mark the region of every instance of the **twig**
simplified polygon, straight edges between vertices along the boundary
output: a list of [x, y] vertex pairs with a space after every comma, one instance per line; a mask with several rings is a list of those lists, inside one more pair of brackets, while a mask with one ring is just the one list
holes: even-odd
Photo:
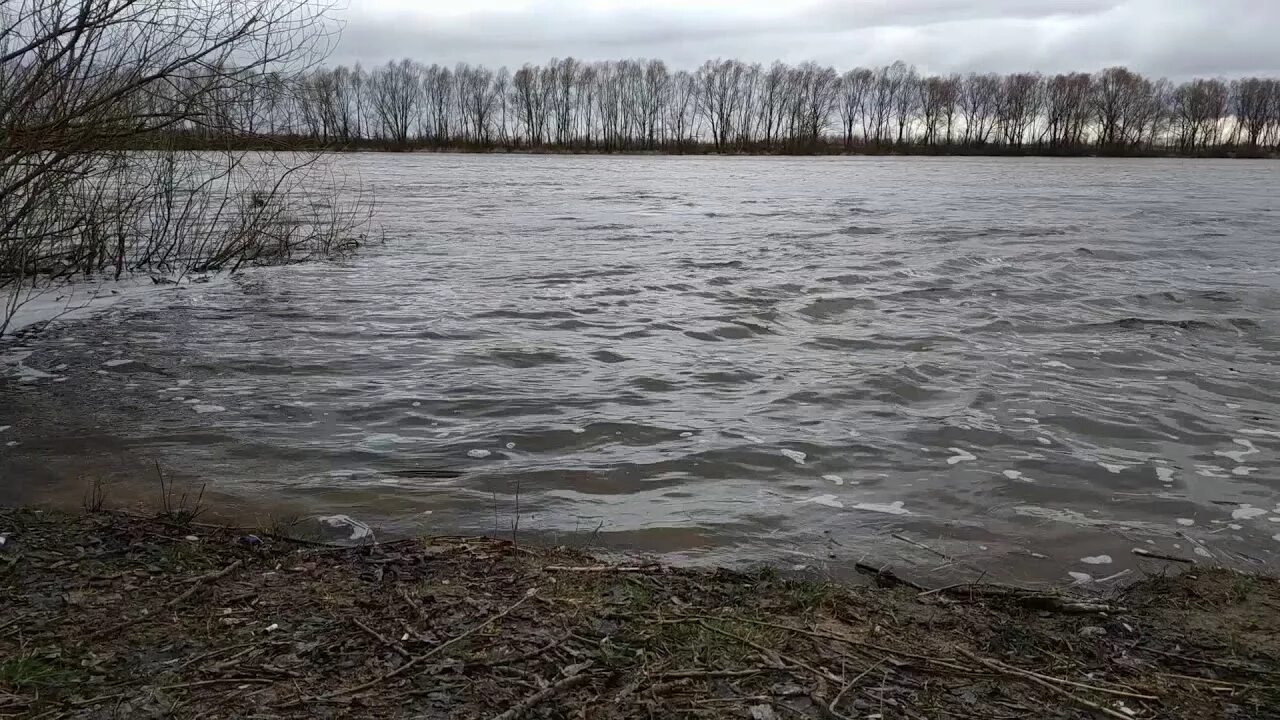
[[1202, 665], [1234, 671], [1268, 675], [1280, 675], [1280, 672], [1272, 671], [1248, 665], [1226, 663], [1165, 651], [1143, 646], [1136, 646], [1138, 650], [1178, 659]]
[[521, 654], [505, 658], [500, 658], [489, 660], [480, 660], [465, 663], [469, 667], [496, 667], [515, 664], [539, 657], [562, 644], [572, 636], [571, 633], [552, 641], [543, 647]]
[[728, 631], [708, 625], [705, 621], [699, 620], [699, 625], [709, 631], [717, 633], [755, 649], [767, 659], [777, 659], [806, 670], [822, 678], [836, 682], [842, 682], [843, 678], [821, 669], [815, 668], [799, 660], [770, 649]]
[[1189, 564], [1197, 564], [1194, 559], [1171, 555], [1159, 552], [1151, 551], [1140, 548], [1133, 548], [1132, 553], [1137, 556]]
[[86, 642], [91, 641], [103, 636], [113, 634], [134, 624], [149, 619], [145, 616], [141, 618], [129, 619], [95, 631], [83, 636], [80, 640]]
[[211, 685], [232, 683], [249, 684], [274, 684], [276, 680], [261, 678], [220, 678], [173, 685], [161, 686], [154, 689], [161, 690], [169, 690], [199, 687]]
[[518, 476], [516, 480], [515, 497], [515, 512], [512, 527], [512, 546], [519, 547], [517, 542], [520, 517], [520, 500], [521, 480]]
[[412, 657], [410, 653], [397, 643], [393, 642], [370, 627], [357, 618], [352, 618], [352, 622], [365, 632], [403, 657], [408, 658]]
[[856, 570], [875, 577], [881, 584], [888, 587], [903, 586], [909, 587], [919, 592], [926, 592], [928, 588], [899, 576], [892, 571], [888, 566], [878, 567], [858, 561], [855, 565]]
[[[1053, 682], [1043, 679], [1043, 676], [978, 656], [963, 648], [956, 648], [960, 653], [984, 666], [1003, 674], [1018, 676], [1072, 700], [1078, 704], [1120, 720], [1131, 720], [1131, 717], [1069, 692]], [[1103, 691], [1103, 689], [1090, 686], [1082, 686], [1094, 690]], [[1080, 684], [1054, 679], [1060, 682], [1066, 682], [1072, 685], [1079, 686]]]
[[[944, 667], [966, 674], [974, 674], [974, 670], [949, 662], [926, 656], [911, 653], [857, 640], [836, 634], [804, 629], [782, 624], [744, 618], [733, 618], [735, 621], [780, 629], [821, 639], [834, 640], [865, 649], [873, 650], [895, 656], [909, 658]], [[714, 616], [690, 614], [681, 616], [677, 620], [688, 621], [696, 619], [723, 620]]]
[[954, 563], [958, 562], [956, 559], [942, 552], [897, 533], [893, 533], [891, 537], [895, 538], [931, 553], [948, 561]]
[[816, 688], [809, 693], [810, 698], [819, 711], [820, 715], [828, 720], [853, 720], [853, 719], [835, 710], [834, 709], [834, 702], [829, 702], [819, 693]]
[[399, 588], [399, 593], [401, 597], [411, 609], [413, 609], [420, 620], [426, 620], [427, 618], [425, 611], [417, 600], [413, 598], [405, 588]]
[[657, 564], [649, 564], [637, 566], [612, 566], [608, 565], [580, 566], [551, 565], [543, 567], [546, 572], [573, 572], [594, 573], [617, 572], [623, 573], [636, 572], [662, 572], [662, 566]]
[[580, 672], [562, 679], [542, 690], [529, 696], [504, 712], [494, 716], [493, 720], [515, 720], [521, 717], [530, 710], [547, 699], [558, 693], [584, 683], [592, 677], [584, 672]]
[[851, 688], [873, 670], [885, 663], [887, 659], [882, 658], [870, 666], [846, 684], [838, 693], [828, 706], [828, 710], [833, 713], [837, 712], [836, 708], [840, 701]]
[[[318, 698], [320, 700], [329, 700], [361, 692], [378, 685], [405, 672], [426, 660], [439, 654], [445, 650], [508, 615], [537, 594], [537, 588], [531, 588], [521, 599], [507, 608], [449, 640], [438, 645], [425, 653], [413, 657], [399, 667], [365, 683], [350, 688], [339, 690]], [[296, 701], [281, 707], [290, 707], [302, 701]]]
[[205, 582], [213, 581], [221, 578], [233, 572], [243, 565], [243, 560], [237, 560], [227, 567], [219, 571], [200, 576], [186, 581], [193, 585], [181, 595], [165, 604], [168, 608], [179, 604], [194, 595]]
[[1237, 688], [1256, 689], [1273, 688], [1277, 686], [1260, 686], [1255, 684], [1239, 683], [1220, 680], [1159, 671], [1153, 671], [1157, 675], [1206, 684], [1219, 686], [1223, 689]]
[[657, 673], [654, 677], [675, 679], [680, 678], [725, 677], [742, 677], [775, 671], [777, 668], [765, 667], [740, 670], [679, 670]]

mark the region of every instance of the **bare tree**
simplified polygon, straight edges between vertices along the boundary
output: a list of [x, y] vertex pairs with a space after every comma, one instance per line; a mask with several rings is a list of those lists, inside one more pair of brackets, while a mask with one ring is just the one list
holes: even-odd
[[866, 100], [875, 80], [875, 75], [871, 70], [860, 68], [845, 73], [841, 78], [839, 112], [844, 133], [844, 143], [846, 151], [853, 147], [854, 127], [865, 115]]
[[946, 144], [951, 144], [951, 135], [957, 101], [958, 88], [956, 79], [933, 76], [925, 79], [919, 85], [920, 98], [919, 103], [921, 117], [925, 132], [923, 140], [926, 145], [937, 145], [938, 137], [943, 124], [946, 128]]
[[1015, 148], [1021, 148], [1026, 138], [1029, 129], [1038, 117], [1042, 98], [1042, 85], [1041, 78], [1038, 74], [1019, 73], [1006, 76], [1003, 80], [996, 114], [996, 118], [1006, 144]]
[[380, 123], [381, 137], [401, 146], [407, 145], [411, 130], [417, 123], [422, 98], [423, 68], [411, 60], [403, 59], [398, 62], [389, 62], [384, 66], [373, 71], [369, 81], [373, 109]]
[[[136, 271], [187, 273], [235, 269], [245, 264], [275, 262], [335, 249], [332, 227], [312, 218], [300, 223], [289, 198], [299, 179], [316, 167], [316, 159], [285, 155], [250, 156], [240, 152], [186, 152], [182, 147], [226, 145], [234, 139], [254, 137], [275, 123], [259, 116], [267, 108], [279, 113], [283, 104], [263, 94], [293, 91], [296, 77], [328, 50], [326, 7], [307, 0], [9, 0], [0, 5], [0, 288], [7, 299], [0, 317], [1, 333], [19, 304], [49, 287], [60, 287], [71, 278], [117, 277]], [[342, 126], [327, 109], [329, 133]]]
[[920, 98], [918, 87], [920, 80], [914, 67], [908, 67], [900, 61], [891, 65], [888, 71], [893, 101], [893, 109], [896, 117], [898, 129], [896, 143], [901, 144], [906, 140], [906, 130], [918, 111]]
[[1000, 102], [1002, 82], [998, 76], [991, 74], [970, 74], [964, 80], [961, 86], [959, 103], [965, 124], [964, 143], [980, 147], [989, 141]]
[[1045, 111], [1047, 132], [1050, 146], [1057, 148], [1078, 147], [1084, 143], [1084, 133], [1089, 120], [1091, 79], [1089, 75], [1081, 73], [1055, 75], [1045, 83]]

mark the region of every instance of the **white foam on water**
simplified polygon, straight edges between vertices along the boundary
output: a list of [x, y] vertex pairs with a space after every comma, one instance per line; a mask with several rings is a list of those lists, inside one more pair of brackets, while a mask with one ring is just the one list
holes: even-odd
[[1087, 573], [1073, 571], [1069, 571], [1067, 574], [1075, 581], [1074, 584], [1085, 584], [1093, 582], [1093, 576]]
[[513, 442], [509, 442], [505, 444], [506, 449], [514, 449], [517, 445]]
[[1247, 456], [1259, 453], [1260, 451], [1251, 441], [1241, 438], [1233, 438], [1234, 443], [1245, 448], [1243, 451], [1215, 451], [1215, 455], [1229, 458], [1233, 460], [1238, 464], [1243, 464], [1243, 458]]
[[1233, 530], [1238, 531], [1243, 529], [1243, 526], [1233, 523], [1227, 525], [1227, 528]]
[[415, 401], [411, 403], [412, 408], [413, 407], [421, 407], [421, 402], [419, 401]]
[[482, 449], [473, 449], [468, 450], [467, 455], [472, 458], [480, 459], [489, 457], [492, 453], [488, 450]]
[[1052, 444], [1052, 442], [1049, 438], [1042, 436], [1037, 436], [1037, 441], [1042, 445], [1048, 446]]
[[4, 426], [0, 426], [0, 432], [4, 432], [10, 429], [13, 426], [5, 425]]
[[1212, 465], [1201, 464], [1196, 466], [1196, 474], [1205, 477], [1223, 479], [1230, 477], [1223, 467]]
[[1033, 482], [1030, 478], [1025, 477], [1021, 471], [1009, 469], [1011, 470], [1004, 470], [1002, 475], [1011, 480], [1026, 482], [1030, 483]]
[[176, 384], [180, 387], [184, 387], [188, 386], [192, 383], [192, 379], [179, 379]]
[[198, 404], [191, 407], [198, 414], [204, 414], [225, 412], [226, 408], [222, 406], [209, 404], [210, 405]]
[[121, 358], [117, 359], [109, 360], [103, 363], [103, 366], [109, 368], [122, 366], [132, 364], [134, 364], [136, 361], [132, 359]]
[[1069, 370], [1073, 370], [1074, 368], [1060, 361], [1050, 361], [1043, 363], [1043, 367], [1049, 368], [1053, 368]]
[[1242, 465], [1232, 469], [1232, 474], [1238, 476], [1248, 476], [1257, 469], [1246, 465]]
[[688, 438], [693, 436], [693, 432], [686, 432], [688, 431], [680, 433], [680, 437], [684, 438]]
[[1193, 551], [1196, 555], [1207, 558], [1213, 558], [1212, 553], [1205, 548], [1200, 546], [1196, 546]]
[[1280, 534], [1272, 535], [1272, 539], [1278, 542], [1280, 542]]
[[840, 509], [844, 507], [843, 503], [834, 495], [828, 494], [824, 494], [802, 501], [801, 504], [816, 504], [828, 507]]
[[954, 456], [947, 458], [947, 463], [953, 465], [966, 461], [977, 460], [976, 456], [958, 447], [949, 447], [948, 449], [955, 454]]
[[20, 444], [16, 441], [10, 441], [6, 443], [7, 448], [8, 447], [15, 447], [19, 445]]
[[1175, 521], [1180, 525], [1186, 527], [1195, 526], [1195, 520], [1190, 518], [1179, 518]]
[[202, 402], [200, 399], [196, 398], [185, 399], [184, 402], [186, 404], [198, 404]]
[[758, 444], [764, 444], [763, 439], [757, 437], [752, 435], [743, 435], [743, 438], [753, 443]]
[[888, 504], [876, 503], [861, 503], [851, 506], [855, 509], [871, 512], [894, 515], [911, 515], [912, 513], [904, 508], [904, 501], [896, 501]]
[[780, 453], [800, 465], [804, 465], [807, 455], [803, 452], [787, 449], [781, 449]]
[[828, 475], [823, 475], [823, 479], [831, 482], [838, 486], [844, 484], [844, 480], [841, 476], [833, 474], [826, 474]]
[[1021, 422], [1035, 425], [1039, 425], [1039, 420], [1034, 418], [1026, 417], [1014, 417], [1015, 422]]
[[15, 377], [21, 382], [31, 382], [42, 379], [53, 378], [52, 374], [25, 365], [25, 361], [34, 351], [23, 348], [0, 356], [0, 366], [6, 370], [8, 375]]
[[1255, 428], [1250, 428], [1246, 429], [1239, 430], [1241, 434], [1257, 436], [1265, 436], [1269, 437], [1280, 438], [1280, 431]]
[[1092, 565], [1101, 565], [1112, 564], [1113, 560], [1111, 556], [1103, 554], [1105, 555], [1094, 556], [1081, 558], [1081, 562]]
[[1273, 516], [1269, 518], [1268, 517], [1268, 521], [1274, 523], [1280, 523], [1280, 516]]
[[585, 428], [579, 427], [571, 428], [571, 432], [575, 434], [582, 434], [586, 432]]
[[1173, 468], [1163, 467], [1155, 467], [1157, 476], [1160, 481], [1165, 483], [1172, 482], [1175, 472]]
[[1232, 519], [1239, 520], [1247, 520], [1268, 514], [1268, 510], [1261, 508], [1257, 508], [1246, 504], [1236, 509], [1232, 513]]
[[1122, 464], [1110, 464], [1099, 461], [1098, 464], [1105, 469], [1114, 474], [1118, 474], [1124, 471], [1127, 466]]

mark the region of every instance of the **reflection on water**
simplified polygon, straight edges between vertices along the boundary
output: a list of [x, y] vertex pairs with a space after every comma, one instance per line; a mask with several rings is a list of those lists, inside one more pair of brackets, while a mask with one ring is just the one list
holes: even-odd
[[1109, 577], [1134, 563], [1133, 548], [1236, 562], [1275, 562], [1280, 545], [1277, 313], [1280, 309], [1279, 170], [1274, 163], [999, 159], [616, 158], [359, 155], [344, 159], [376, 188], [389, 243], [348, 262], [250, 271], [228, 282], [159, 291], [0, 349], [0, 500], [78, 502], [82, 476], [106, 475], [127, 500], [151, 494], [153, 457], [184, 478], [204, 482], [227, 511], [247, 518], [279, 510], [356, 518], [380, 533], [509, 530], [518, 488], [522, 531], [714, 563], [767, 560], [839, 570], [864, 556], [931, 567], [950, 562], [897, 537], [911, 538], [962, 565], [1051, 580]]

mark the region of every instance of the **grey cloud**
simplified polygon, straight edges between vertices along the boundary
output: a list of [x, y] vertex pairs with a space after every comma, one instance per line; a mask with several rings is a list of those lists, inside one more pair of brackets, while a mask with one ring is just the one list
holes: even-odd
[[884, 64], [899, 58], [928, 72], [1093, 70], [1122, 63], [1146, 74], [1177, 79], [1194, 76], [1280, 75], [1280, 49], [1273, 32], [1280, 24], [1280, 3], [1264, 0], [866, 0], [825, 0], [802, 9], [763, 18], [759, 13], [689, 9], [585, 11], [573, 0], [540, 0], [527, 11], [462, 13], [448, 18], [426, 18], [407, 13], [397, 18], [353, 10], [333, 61], [373, 64], [400, 57], [450, 64], [460, 61], [512, 66], [564, 56], [593, 60], [658, 56], [676, 67], [693, 67], [710, 57], [735, 57], [755, 62], [814, 60], [842, 68]]

